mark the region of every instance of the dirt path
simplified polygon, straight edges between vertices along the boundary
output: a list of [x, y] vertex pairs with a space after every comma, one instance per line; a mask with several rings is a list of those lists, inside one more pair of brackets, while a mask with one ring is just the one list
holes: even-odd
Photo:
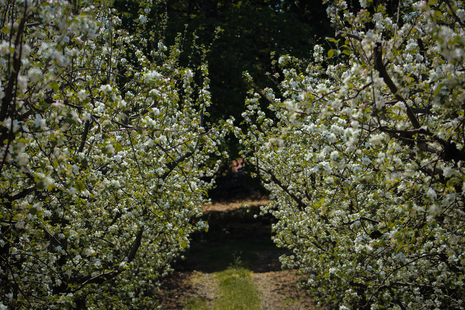
[[[217, 285], [214, 273], [204, 273], [197, 271], [193, 272], [176, 272], [170, 277], [164, 280], [163, 285], [166, 289], [161, 292], [162, 302], [162, 309], [174, 310], [177, 309], [196, 309], [195, 305], [192, 301], [197, 300], [201, 300], [205, 301], [206, 309], [211, 309], [212, 302], [219, 297]], [[312, 310], [317, 309], [312, 299], [307, 296], [304, 290], [300, 289], [297, 285], [299, 278], [293, 271], [272, 271], [270, 272], [253, 274], [253, 280], [260, 294], [262, 309], [271, 310]]]
[[191, 300], [204, 300], [208, 304], [216, 298], [217, 298], [217, 286], [213, 274], [206, 274], [196, 271], [185, 271], [181, 272], [175, 271], [173, 275], [163, 280], [162, 285], [163, 290], [160, 293], [162, 305], [162, 309], [172, 310], [179, 309], [185, 309]]
[[307, 296], [305, 290], [299, 288], [297, 285], [299, 278], [293, 271], [276, 271], [278, 272], [256, 273], [254, 274], [255, 282], [256, 283], [261, 295], [262, 309], [271, 310], [302, 310], [306, 309], [310, 310], [317, 309], [313, 300]]
[[179, 262], [174, 266], [176, 270], [171, 276], [164, 279], [162, 283], [163, 290], [160, 294], [163, 309], [212, 309], [212, 304], [219, 294], [215, 273], [223, 271], [239, 260], [242, 265], [253, 272], [252, 280], [259, 292], [262, 309], [270, 310], [287, 309], [307, 309], [312, 310], [316, 309], [315, 304], [297, 284], [301, 279], [294, 270], [282, 272], [278, 257], [288, 251], [276, 248], [271, 240], [271, 224], [273, 220], [269, 217], [253, 216], [258, 214], [258, 206], [267, 201], [240, 202], [216, 204], [205, 208], [205, 219], [209, 221], [210, 229], [207, 234], [198, 234], [193, 236], [193, 241], [184, 261]]

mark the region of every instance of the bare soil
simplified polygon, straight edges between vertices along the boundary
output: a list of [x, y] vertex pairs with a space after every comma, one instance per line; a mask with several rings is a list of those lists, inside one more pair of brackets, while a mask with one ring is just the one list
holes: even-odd
[[229, 211], [249, 207], [266, 205], [268, 203], [268, 199], [259, 196], [255, 198], [249, 198], [242, 200], [232, 200], [221, 202], [214, 203], [210, 205], [204, 206], [203, 211], [208, 212], [214, 211], [221, 212]]
[[205, 300], [208, 306], [214, 298], [218, 298], [214, 272], [224, 270], [238, 259], [248, 268], [253, 271], [253, 279], [259, 291], [263, 309], [269, 310], [288, 309], [317, 309], [313, 300], [307, 296], [305, 290], [299, 288], [298, 283], [303, 280], [294, 270], [282, 271], [278, 256], [290, 253], [286, 250], [277, 248], [271, 243], [271, 225], [274, 220], [270, 217], [257, 216], [258, 206], [268, 203], [264, 198], [260, 200], [247, 200], [217, 203], [204, 208], [204, 218], [209, 221], [210, 231], [206, 234], [194, 235], [191, 248], [186, 254], [186, 259], [179, 262], [174, 266], [176, 270], [171, 276], [163, 279], [162, 286], [163, 290], [159, 293], [163, 309], [182, 309], [193, 298]]
[[197, 271], [175, 271], [172, 275], [166, 278], [162, 282], [162, 286], [163, 290], [159, 294], [161, 298], [162, 308], [167, 310], [184, 309], [184, 305], [186, 305], [190, 299], [195, 298], [205, 300], [209, 303], [217, 297], [217, 289], [213, 274], [207, 274]]
[[262, 305], [262, 309], [271, 310], [312, 310], [317, 309], [313, 300], [307, 296], [305, 291], [297, 286], [300, 278], [293, 269], [287, 271], [280, 271], [260, 273], [254, 273], [254, 280], [257, 286], [261, 296]]

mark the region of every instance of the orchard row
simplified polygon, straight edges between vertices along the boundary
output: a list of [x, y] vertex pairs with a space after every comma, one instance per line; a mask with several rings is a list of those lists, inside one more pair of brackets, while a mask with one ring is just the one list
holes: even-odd
[[[29, 0], [21, 1], [8, 0], [1, 3], [0, 82], [0, 144], [0, 309], [98, 309], [155, 307], [159, 279], [171, 270], [170, 265], [189, 244], [189, 233], [209, 226], [202, 221], [193, 223], [191, 219], [202, 214], [201, 206], [209, 201], [204, 194], [214, 183], [207, 181], [218, 168], [225, 136], [233, 132], [242, 144], [242, 156], [270, 191], [272, 202], [261, 211], [271, 213], [279, 220], [274, 227], [276, 245], [292, 249], [293, 255], [282, 258], [283, 267], [298, 268], [308, 279], [306, 286], [313, 296], [342, 309], [464, 309], [465, 232], [464, 201], [465, 7], [461, 1], [404, 1], [396, 5], [360, 1], [359, 7], [349, 7], [345, 1], [328, 1], [328, 15], [337, 32], [327, 46], [315, 45], [309, 59], [297, 59], [287, 54], [272, 62], [282, 72], [274, 74], [279, 90], [256, 88], [251, 74], [244, 75], [251, 89], [239, 124], [233, 118], [213, 124], [207, 121], [211, 99], [207, 61], [191, 68], [181, 66], [182, 36], [171, 47], [146, 35], [164, 28], [150, 23], [151, 9], [164, 3], [141, 1], [135, 29], [127, 30], [122, 24], [119, 12], [107, 1], [78, 2]], [[202, 46], [193, 46], [202, 60], [209, 51]]]

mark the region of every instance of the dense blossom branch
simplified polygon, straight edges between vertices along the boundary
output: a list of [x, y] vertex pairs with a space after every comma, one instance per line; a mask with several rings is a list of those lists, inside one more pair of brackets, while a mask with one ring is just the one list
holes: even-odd
[[[10, 1], [9, 6], [0, 6], [0, 12], [4, 19], [4, 26], [0, 35], [0, 54], [1, 144], [0, 220], [1, 226], [0, 251], [0, 308], [26, 309], [125, 308], [154, 308], [157, 303], [155, 296], [140, 294], [141, 290], [156, 291], [159, 279], [171, 270], [170, 263], [188, 244], [191, 231], [208, 227], [201, 221], [193, 225], [189, 218], [199, 215], [205, 201], [204, 192], [210, 185], [200, 178], [212, 174], [215, 168], [208, 164], [210, 155], [218, 152], [217, 146], [232, 126], [232, 122], [204, 127], [203, 114], [210, 104], [208, 69], [204, 63], [196, 71], [179, 65], [180, 42], [169, 48], [158, 42], [149, 42], [143, 38], [145, 31], [155, 31], [161, 24], [154, 22], [150, 30], [142, 18], [132, 34], [123, 29], [119, 12], [111, 8], [112, 1], [77, 3], [71, 5], [65, 1]], [[159, 4], [139, 1], [141, 12], [153, 9]], [[149, 45], [158, 46], [154, 53], [146, 54]], [[199, 75], [201, 86], [194, 83], [194, 75]]]
[[347, 1], [329, 1], [328, 15], [346, 41], [328, 38], [334, 47], [325, 54], [322, 46], [314, 46], [313, 59], [300, 61], [285, 55], [279, 59], [284, 75], [279, 95], [267, 88], [263, 92], [270, 104], [270, 111], [262, 111], [258, 102], [259, 94], [251, 92], [244, 117], [246, 130], [235, 130], [251, 159], [272, 195], [273, 202], [261, 209], [279, 218], [273, 228], [276, 234], [273, 238], [277, 245], [288, 248], [294, 253], [280, 258], [284, 267], [296, 268], [308, 277], [305, 285], [313, 296], [340, 309], [457, 309], [463, 306], [465, 262], [464, 221], [465, 190], [463, 162], [465, 158], [464, 72], [465, 50], [463, 20], [465, 9], [462, 1], [401, 1], [397, 4], [360, 1], [361, 10], [353, 10]]
[[414, 128], [419, 128], [421, 127], [415, 115], [409, 105], [407, 104], [405, 99], [398, 93], [398, 89], [390, 77], [383, 63], [382, 51], [382, 47], [381, 43], [377, 43], [374, 52], [374, 67], [379, 73], [380, 77], [382, 77], [384, 81], [391, 91], [394, 96], [400, 101], [401, 101], [405, 104], [408, 116]]

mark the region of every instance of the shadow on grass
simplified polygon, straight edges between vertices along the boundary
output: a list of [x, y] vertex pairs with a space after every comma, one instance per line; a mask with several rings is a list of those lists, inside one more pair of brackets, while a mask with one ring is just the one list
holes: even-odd
[[175, 264], [174, 269], [181, 271], [191, 271], [195, 270], [207, 273], [222, 271], [234, 264], [235, 260], [239, 257], [244, 267], [256, 273], [282, 270], [279, 260], [279, 256], [283, 254], [289, 254], [289, 250], [277, 248], [272, 241], [271, 225], [274, 220], [271, 216], [259, 216], [259, 206], [241, 208], [233, 210], [221, 211], [206, 211], [202, 219], [208, 221], [210, 227], [208, 232], [198, 232], [193, 235], [190, 248], [184, 254], [185, 259]]

